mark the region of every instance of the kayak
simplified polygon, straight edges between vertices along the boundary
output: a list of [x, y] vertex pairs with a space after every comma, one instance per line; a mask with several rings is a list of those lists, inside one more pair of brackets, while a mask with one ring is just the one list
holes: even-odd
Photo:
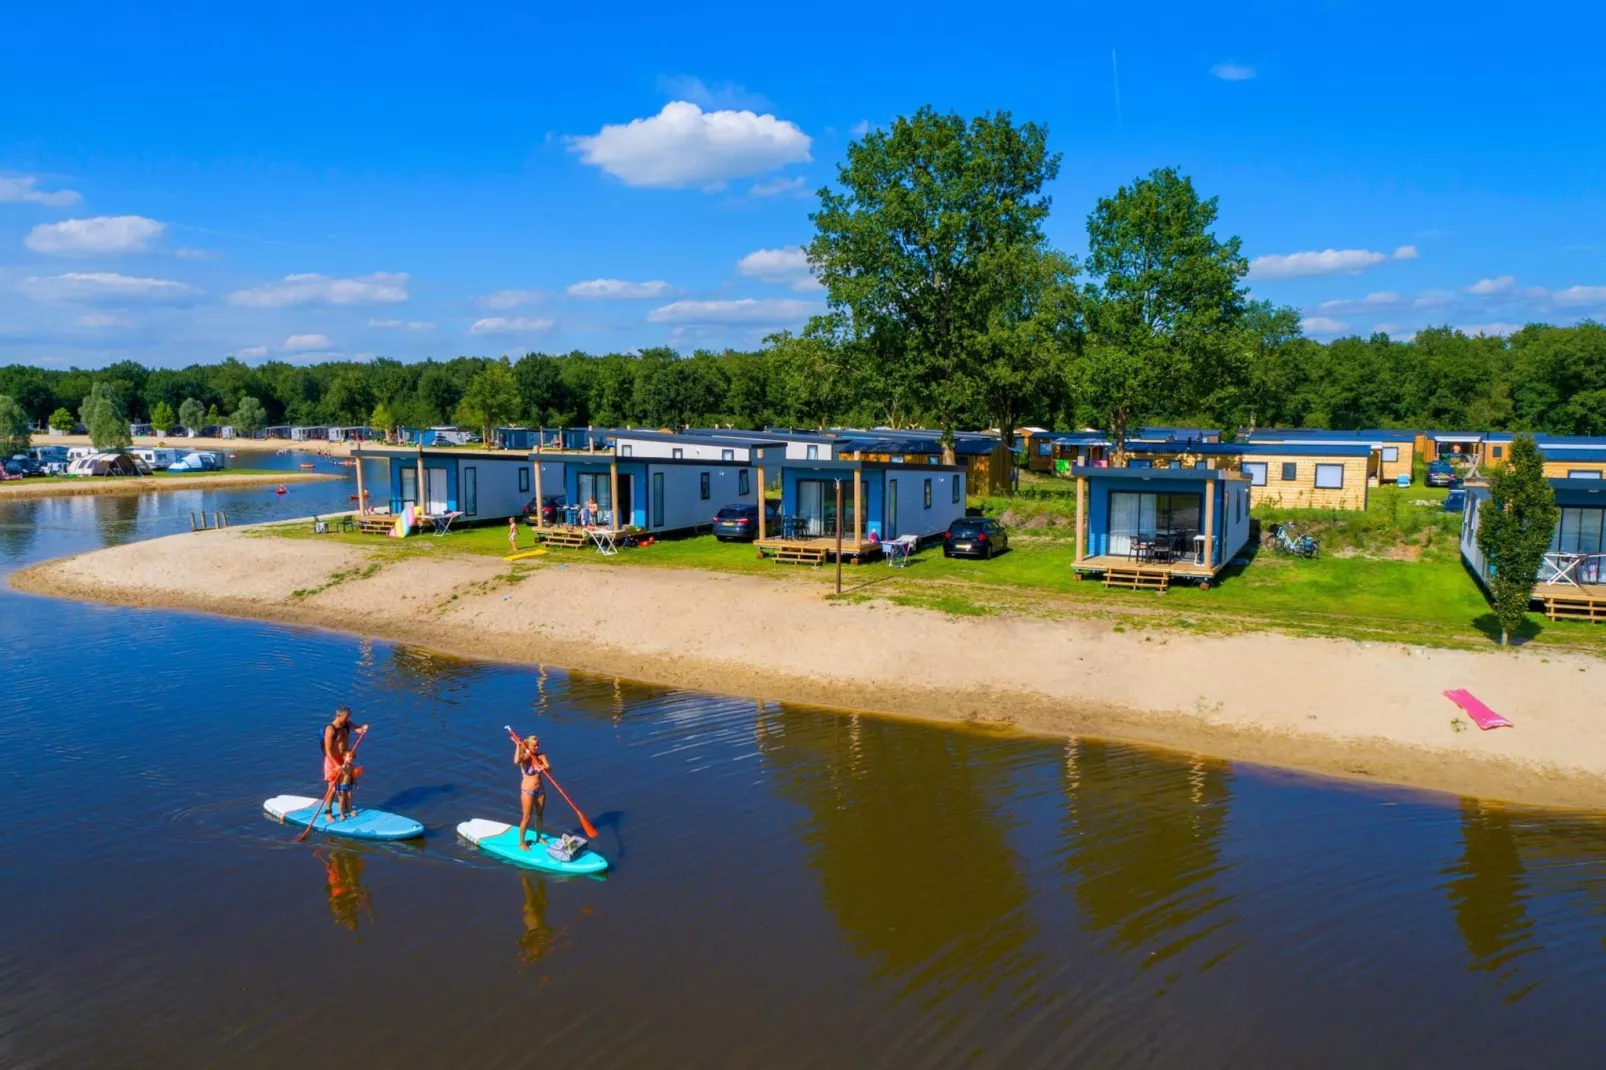
[[601, 873], [610, 866], [606, 858], [585, 847], [570, 861], [563, 861], [552, 856], [547, 849], [548, 844], [555, 844], [562, 838], [549, 833], [541, 836], [539, 842], [533, 833], [528, 836], [529, 850], [519, 848], [517, 826], [484, 819], [471, 819], [456, 826], [459, 834], [496, 858], [517, 865], [563, 874], [584, 875]]
[[[323, 815], [320, 809], [322, 799], [288, 795], [281, 795], [266, 800], [263, 807], [268, 814], [285, 823], [304, 826], [315, 821], [314, 831], [347, 838], [373, 840], [405, 840], [422, 836], [425, 828], [417, 821], [400, 815], [376, 809], [356, 808], [348, 819], [331, 820]], [[338, 816], [338, 804], [335, 809]]]

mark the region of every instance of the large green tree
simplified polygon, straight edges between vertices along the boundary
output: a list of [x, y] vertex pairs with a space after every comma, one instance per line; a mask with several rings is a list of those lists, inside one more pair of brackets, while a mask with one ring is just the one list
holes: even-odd
[[31, 421], [26, 411], [13, 397], [0, 393], [0, 459], [9, 458], [15, 454], [24, 453], [31, 447]]
[[1089, 254], [1086, 265], [1094, 281], [1086, 287], [1084, 313], [1088, 343], [1071, 366], [1072, 383], [1080, 402], [1100, 415], [1112, 437], [1117, 464], [1123, 463], [1128, 426], [1141, 417], [1223, 416], [1236, 408], [1248, 377], [1252, 344], [1241, 328], [1246, 293], [1241, 281], [1248, 269], [1237, 238], [1218, 239], [1213, 232], [1218, 212], [1216, 198], [1200, 198], [1189, 179], [1170, 168], [1161, 168], [1099, 200], [1088, 219]]
[[249, 395], [241, 396], [232, 418], [232, 423], [237, 433], [250, 437], [267, 425], [267, 416], [265, 408], [258, 399]]
[[132, 444], [129, 421], [125, 413], [120, 392], [115, 383], [96, 380], [80, 407], [80, 418], [87, 428], [93, 445], [100, 450], [123, 450]]
[[58, 407], [51, 414], [48, 420], [48, 426], [54, 432], [62, 434], [71, 434], [75, 428], [76, 421], [71, 412], [66, 407]]
[[917, 403], [942, 430], [944, 443], [951, 448], [953, 431], [980, 406], [979, 374], [986, 361], [1015, 359], [1020, 350], [985, 342], [1003, 304], [1014, 296], [998, 277], [1044, 243], [1042, 228], [1050, 203], [1042, 188], [1058, 174], [1059, 157], [1047, 150], [1047, 129], [1034, 123], [1016, 125], [1007, 111], [968, 120], [927, 107], [847, 146], [847, 162], [838, 169], [838, 189], [822, 188], [808, 259], [827, 292], [829, 306], [847, 319], [845, 332], [878, 367], [901, 363], [918, 392]]
[[1509, 449], [1508, 464], [1489, 473], [1489, 499], [1480, 509], [1477, 542], [1487, 564], [1494, 611], [1500, 627], [1502, 645], [1509, 645], [1509, 636], [1523, 624], [1543, 559], [1553, 538], [1559, 513], [1553, 491], [1543, 473], [1543, 456], [1531, 436], [1516, 435]]
[[171, 406], [165, 401], [157, 401], [151, 408], [151, 422], [156, 431], [163, 432], [170, 430], [177, 423], [177, 418]]
[[480, 427], [485, 443], [491, 443], [495, 428], [511, 421], [519, 412], [520, 400], [517, 384], [510, 366], [505, 359], [491, 362], [473, 378], [458, 407], [455, 418], [459, 424]]
[[188, 397], [178, 407], [178, 419], [181, 425], [193, 435], [199, 432], [205, 423], [206, 409], [203, 403], [194, 397]]

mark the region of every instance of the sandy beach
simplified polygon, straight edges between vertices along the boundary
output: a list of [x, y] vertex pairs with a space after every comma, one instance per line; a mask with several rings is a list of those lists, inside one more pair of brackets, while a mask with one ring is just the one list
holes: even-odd
[[0, 499], [95, 495], [141, 494], [173, 491], [314, 482], [342, 478], [342, 472], [280, 472], [236, 474], [225, 471], [166, 477], [87, 477], [65, 481], [26, 479], [0, 483]]
[[[1207, 637], [1166, 630], [1116, 630], [1108, 622], [1015, 616], [959, 617], [886, 603], [833, 601], [812, 583], [691, 571], [587, 565], [582, 555], [551, 555], [514, 568], [497, 559], [446, 553], [401, 557], [344, 543], [278, 538], [242, 529], [172, 536], [49, 562], [12, 575], [12, 585], [24, 591], [132, 606], [190, 609], [348, 631], [420, 645], [464, 657], [558, 666], [676, 687], [1061, 735], [1094, 735], [1334, 775], [1534, 804], [1606, 809], [1606, 734], [1597, 722], [1606, 699], [1606, 662], [1577, 655], [1458, 651], [1257, 633]], [[1511, 729], [1477, 730], [1441, 692], [1466, 687], [1515, 723]]]
[[[292, 441], [284, 439], [273, 439], [149, 436], [134, 436], [132, 448], [163, 447], [167, 448], [232, 452], [274, 452], [289, 450], [341, 457], [350, 456], [353, 444], [345, 442], [309, 441]], [[57, 445], [70, 447], [91, 445], [88, 435], [35, 435], [32, 444], [36, 447]]]

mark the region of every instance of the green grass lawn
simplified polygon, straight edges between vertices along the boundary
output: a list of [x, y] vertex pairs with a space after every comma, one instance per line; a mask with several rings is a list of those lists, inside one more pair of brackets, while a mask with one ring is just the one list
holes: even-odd
[[[1488, 647], [1499, 634], [1480, 588], [1459, 561], [1455, 516], [1442, 513], [1442, 490], [1376, 488], [1366, 513], [1282, 512], [1259, 517], [1263, 524], [1293, 521], [1323, 539], [1323, 555], [1309, 561], [1249, 547], [1247, 564], [1230, 567], [1209, 591], [1181, 583], [1165, 593], [1106, 590], [1098, 581], [1077, 581], [1072, 571], [1073, 543], [1057, 533], [1013, 532], [1010, 551], [992, 560], [944, 559], [939, 546], [926, 549], [900, 570], [878, 562], [843, 567], [844, 598], [878, 598], [964, 615], [1007, 612], [1109, 618], [1116, 627], [1178, 627], [1223, 633], [1258, 628], [1354, 639], [1465, 647]], [[751, 543], [720, 543], [711, 536], [671, 539], [606, 558], [592, 550], [559, 550], [518, 564], [532, 569], [573, 562], [611, 567], [681, 568], [785, 578], [824, 585], [834, 583], [835, 567], [782, 566], [758, 556]], [[312, 535], [310, 523], [262, 528], [266, 533], [337, 540], [399, 557], [458, 551], [500, 557], [508, 552], [505, 526], [488, 525], [460, 530], [440, 539], [425, 534], [402, 541], [351, 534]], [[1541, 646], [1606, 650], [1606, 630], [1572, 622], [1551, 623], [1534, 613], [1520, 637]], [[520, 526], [521, 550], [531, 546], [530, 530]], [[1038, 498], [1060, 505], [1052, 494]], [[998, 503], [982, 502], [990, 513]]]

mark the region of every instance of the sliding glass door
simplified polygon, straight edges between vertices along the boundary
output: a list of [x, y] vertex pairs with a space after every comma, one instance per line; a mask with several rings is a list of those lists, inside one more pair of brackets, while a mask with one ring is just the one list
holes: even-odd
[[1131, 555], [1133, 540], [1137, 538], [1151, 539], [1161, 534], [1172, 536], [1197, 534], [1200, 529], [1202, 497], [1195, 494], [1165, 494], [1130, 492], [1112, 492], [1110, 496], [1108, 554], [1116, 556]]

